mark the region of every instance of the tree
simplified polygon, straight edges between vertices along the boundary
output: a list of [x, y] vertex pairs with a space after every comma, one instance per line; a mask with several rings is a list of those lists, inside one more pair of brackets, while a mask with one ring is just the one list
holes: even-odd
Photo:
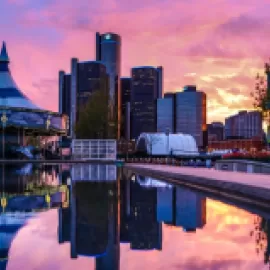
[[265, 65], [265, 72], [267, 76], [267, 81], [266, 81], [264, 76], [260, 76], [260, 74], [257, 74], [256, 78], [256, 82], [255, 89], [251, 92], [251, 96], [253, 99], [253, 104], [254, 108], [261, 112], [264, 121], [266, 122], [267, 126], [267, 132], [269, 137], [270, 135], [270, 80], [269, 82], [270, 74], [270, 66], [267, 62]]
[[262, 112], [266, 111], [266, 98], [267, 88], [265, 80], [265, 78], [258, 73], [256, 77], [256, 82], [255, 89], [251, 92], [251, 96], [253, 99], [253, 107]]
[[109, 96], [108, 79], [103, 77], [100, 81], [98, 89], [94, 90], [85, 105], [80, 108], [78, 116], [78, 120], [75, 127], [75, 133], [77, 138], [82, 139], [111, 139], [116, 138], [116, 132], [117, 126], [116, 117], [110, 117], [111, 113], [109, 102]]

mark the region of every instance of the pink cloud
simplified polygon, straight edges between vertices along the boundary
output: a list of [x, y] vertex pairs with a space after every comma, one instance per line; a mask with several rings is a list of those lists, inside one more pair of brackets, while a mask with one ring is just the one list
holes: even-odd
[[[199, 88], [207, 90], [208, 100], [218, 100], [220, 114], [209, 111], [208, 120], [224, 120], [224, 117], [235, 111], [234, 105], [220, 99], [216, 88], [229, 89], [234, 89], [241, 92], [242, 96], [249, 96], [250, 91], [254, 88], [253, 80], [258, 70], [262, 69], [264, 60], [268, 59], [270, 40], [266, 34], [269, 27], [268, 14], [265, 10], [270, 8], [266, 1], [247, 0], [244, 5], [232, 0], [220, 0], [213, 2], [208, 0], [194, 1], [161, 1], [147, 0], [142, 2], [138, 1], [111, 0], [94, 1], [78, 0], [75, 6], [73, 0], [48, 1], [38, 5], [38, 1], [33, 2], [20, 0], [20, 4], [29, 7], [23, 12], [9, 15], [17, 29], [12, 31], [3, 30], [3, 36], [8, 42], [8, 47], [13, 63], [12, 69], [16, 80], [21, 87], [37, 104], [49, 109], [57, 110], [58, 87], [57, 82], [58, 70], [63, 69], [68, 72], [70, 68], [70, 57], [77, 57], [82, 60], [94, 59], [95, 42], [94, 35], [96, 31], [102, 32], [111, 31], [119, 33], [122, 37], [122, 75], [126, 76], [130, 74], [130, 67], [138, 65], [164, 65], [165, 83], [165, 91], [179, 91], [185, 84], [196, 83]], [[202, 79], [214, 74], [224, 75], [224, 79], [213, 76], [214, 81], [206, 81]], [[239, 104], [239, 110], [248, 105], [252, 108], [252, 100]], [[16, 5], [10, 2], [9, 11], [15, 11]], [[47, 102], [45, 93], [50, 93], [51, 100]], [[196, 73], [195, 77], [186, 77], [187, 73]], [[233, 73], [237, 73], [237, 77], [227, 77]]]

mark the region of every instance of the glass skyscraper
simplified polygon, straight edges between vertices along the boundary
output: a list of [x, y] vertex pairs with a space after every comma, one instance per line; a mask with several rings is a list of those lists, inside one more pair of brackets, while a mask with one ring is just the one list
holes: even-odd
[[100, 90], [103, 86], [104, 87], [108, 88], [108, 77], [105, 65], [98, 61], [92, 61], [78, 62], [78, 59], [74, 58], [71, 61], [71, 74], [66, 74], [62, 71], [59, 72], [59, 111], [68, 115], [70, 119], [70, 123], [69, 128], [71, 137], [73, 138], [77, 137], [74, 131], [74, 126], [78, 120], [79, 114], [80, 109], [84, 106], [91, 96], [92, 92]]
[[162, 67], [142, 66], [144, 67], [136, 67], [132, 68], [131, 73], [131, 134], [131, 139], [137, 139], [141, 133], [146, 132], [157, 132], [157, 99], [162, 98], [163, 94], [162, 79]]
[[183, 92], [176, 93], [176, 133], [182, 133], [192, 135], [195, 139], [198, 147], [205, 147], [205, 141], [204, 137], [207, 130], [206, 121], [206, 93], [202, 92], [196, 90], [196, 86], [185, 86]]
[[[67, 115], [69, 118], [69, 122], [70, 120], [71, 112], [71, 76], [70, 74], [66, 74], [64, 71], [60, 71], [59, 74], [59, 113]], [[70, 121], [68, 127], [69, 126], [70, 128]], [[70, 133], [70, 130], [67, 132]]]
[[96, 33], [96, 61], [102, 61], [106, 67], [109, 78], [109, 87], [110, 99], [109, 103], [110, 111], [110, 125], [114, 124], [117, 119], [117, 137], [121, 136], [120, 135], [121, 111], [121, 107], [120, 100], [121, 102], [120, 91], [120, 86], [119, 82], [121, 74], [121, 37], [114, 33], [106, 33], [104, 34]]
[[126, 128], [129, 124], [130, 119], [128, 117], [127, 107], [129, 106], [131, 91], [131, 78], [129, 77], [123, 77], [122, 76], [120, 85], [121, 99], [121, 137], [127, 139]]
[[159, 98], [161, 99], [157, 99], [157, 132], [162, 132], [166, 133], [168, 130], [170, 133], [174, 133], [174, 102], [173, 98]]

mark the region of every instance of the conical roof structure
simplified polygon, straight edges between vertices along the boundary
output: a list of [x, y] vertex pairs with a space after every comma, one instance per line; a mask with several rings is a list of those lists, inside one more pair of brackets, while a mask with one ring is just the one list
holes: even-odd
[[23, 93], [18, 87], [13, 79], [9, 69], [9, 59], [7, 51], [5, 42], [3, 42], [3, 43], [0, 55], [0, 106], [15, 108], [37, 109], [39, 110], [40, 108], [31, 102]]

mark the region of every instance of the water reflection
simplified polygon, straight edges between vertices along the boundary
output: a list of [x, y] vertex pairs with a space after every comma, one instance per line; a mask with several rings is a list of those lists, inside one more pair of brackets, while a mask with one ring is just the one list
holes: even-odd
[[[201, 194], [148, 177], [134, 176], [118, 171], [114, 165], [76, 165], [31, 167], [30, 169], [2, 167], [0, 222], [0, 269], [18, 269], [23, 257], [23, 269], [82, 269], [112, 270], [125, 269], [193, 269], [263, 269], [263, 260], [266, 266], [269, 262], [270, 241], [269, 226], [270, 215], [266, 213], [262, 218], [223, 203], [207, 199]], [[28, 254], [34, 252], [38, 253], [40, 249], [40, 255], [33, 258]], [[248, 257], [244, 258], [241, 252], [246, 252]], [[256, 250], [261, 260], [255, 258]], [[58, 232], [52, 233], [56, 227]], [[55, 211], [59, 212], [56, 219]]]

